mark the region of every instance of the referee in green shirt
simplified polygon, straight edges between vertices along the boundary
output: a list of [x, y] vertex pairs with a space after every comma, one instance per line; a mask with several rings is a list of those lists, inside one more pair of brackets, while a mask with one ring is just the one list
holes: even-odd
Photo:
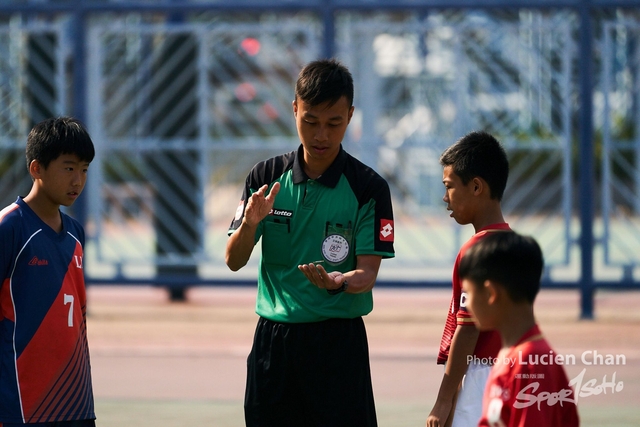
[[393, 258], [394, 223], [389, 186], [379, 174], [344, 151], [341, 143], [353, 114], [353, 79], [348, 69], [335, 60], [317, 60], [303, 67], [296, 84], [293, 111], [301, 144], [297, 150], [261, 162], [254, 166], [247, 177], [242, 198], [230, 227], [225, 262], [234, 272], [246, 265], [257, 242], [261, 240], [262, 252], [259, 269], [256, 311], [260, 317], [249, 357], [245, 398], [245, 418], [247, 426], [297, 427], [301, 426], [352, 427], [377, 425], [370, 373], [367, 338], [362, 317], [373, 309], [372, 291], [382, 258]]

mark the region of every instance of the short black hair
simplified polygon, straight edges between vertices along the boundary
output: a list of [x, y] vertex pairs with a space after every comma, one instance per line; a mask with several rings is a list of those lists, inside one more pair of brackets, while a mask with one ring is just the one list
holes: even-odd
[[492, 280], [505, 288], [508, 295], [515, 302], [527, 302], [533, 304], [540, 287], [540, 281], [544, 264], [542, 252], [537, 242], [533, 237], [521, 235], [511, 231], [489, 233], [471, 247], [462, 258], [459, 267], [459, 275], [461, 279], [468, 279], [476, 286], [480, 286], [487, 280]]
[[504, 149], [495, 137], [485, 131], [474, 131], [464, 136], [444, 151], [440, 158], [441, 166], [452, 166], [453, 172], [460, 177], [465, 185], [475, 177], [479, 177], [485, 180], [489, 185], [491, 198], [501, 201], [508, 180], [509, 168], [508, 158]]
[[342, 96], [346, 97], [349, 107], [353, 106], [354, 93], [354, 88], [352, 75], [347, 68], [335, 59], [322, 59], [308, 63], [301, 71], [296, 82], [295, 93], [296, 99], [299, 99], [312, 106], [318, 105], [328, 101], [332, 105], [336, 103]]
[[37, 160], [46, 169], [52, 161], [56, 159], [63, 154], [75, 154], [82, 160], [90, 163], [93, 159], [95, 155], [95, 149], [91, 138], [86, 129], [79, 120], [71, 117], [58, 117], [43, 120], [34, 126], [27, 137], [26, 152], [27, 169], [33, 160]]

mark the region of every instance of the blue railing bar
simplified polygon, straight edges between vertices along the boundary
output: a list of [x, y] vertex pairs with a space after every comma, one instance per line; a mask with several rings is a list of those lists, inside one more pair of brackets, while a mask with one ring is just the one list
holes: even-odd
[[99, 3], [94, 1], [88, 2], [80, 0], [74, 2], [58, 3], [4, 4], [0, 6], [0, 13], [48, 13], [71, 12], [165, 12], [246, 11], [292, 11], [311, 10], [324, 11], [328, 9], [339, 10], [410, 10], [433, 9], [473, 9], [514, 8], [546, 9], [569, 8], [634, 8], [640, 6], [640, 0], [549, 0], [543, 1], [537, 0], [486, 0], [482, 2], [475, 0], [423, 0], [384, 0], [362, 2], [338, 0], [320, 0], [295, 3], [287, 1], [279, 2], [275, 1], [267, 2], [262, 1], [240, 2], [230, 0], [222, 2], [174, 3], [158, 2], [153, 4], [143, 3]]

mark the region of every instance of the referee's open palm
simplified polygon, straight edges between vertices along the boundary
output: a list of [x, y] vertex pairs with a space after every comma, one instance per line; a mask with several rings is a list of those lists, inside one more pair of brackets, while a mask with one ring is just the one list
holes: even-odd
[[248, 201], [244, 216], [244, 221], [248, 223], [251, 226], [255, 226], [270, 213], [274, 204], [276, 196], [280, 189], [280, 183], [276, 182], [266, 196], [266, 193], [268, 188], [267, 184], [263, 185], [258, 191], [252, 194]]

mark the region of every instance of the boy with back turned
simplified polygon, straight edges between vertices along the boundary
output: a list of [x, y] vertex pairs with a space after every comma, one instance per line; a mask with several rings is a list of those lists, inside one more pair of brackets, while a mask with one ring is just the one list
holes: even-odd
[[467, 298], [467, 304], [479, 330], [497, 330], [501, 337], [502, 348], [491, 371], [484, 394], [482, 415], [478, 425], [482, 427], [578, 427], [579, 423], [574, 393], [561, 363], [533, 363], [546, 357], [554, 360], [553, 351], [544, 337], [535, 319], [533, 305], [540, 286], [540, 280], [544, 263], [540, 247], [533, 238], [513, 233], [496, 233], [483, 239], [466, 252], [461, 261], [459, 272]]

